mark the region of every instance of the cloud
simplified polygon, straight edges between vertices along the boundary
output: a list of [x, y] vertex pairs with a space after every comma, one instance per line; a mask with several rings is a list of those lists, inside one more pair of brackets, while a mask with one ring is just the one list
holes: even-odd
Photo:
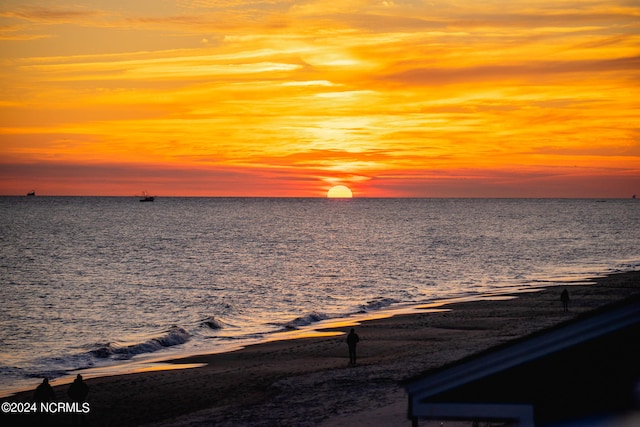
[[84, 23], [88, 20], [103, 15], [102, 12], [77, 6], [74, 8], [66, 8], [56, 7], [52, 8], [38, 7], [21, 7], [13, 11], [7, 11], [0, 13], [0, 16], [8, 18], [15, 18], [28, 21], [35, 23], [54, 24], [77, 23]]
[[576, 157], [588, 156], [593, 157], [602, 157], [606, 158], [613, 157], [619, 157], [640, 158], [640, 140], [636, 140], [628, 145], [623, 145], [618, 143], [614, 144], [599, 146], [575, 147], [551, 146], [546, 146], [538, 147], [533, 150], [534, 154], [553, 155], [558, 155]]
[[53, 37], [49, 34], [35, 34], [26, 30], [24, 26], [20, 25], [12, 25], [10, 26], [4, 26], [0, 28], [0, 41], [4, 40], [7, 41], [30, 41]]
[[372, 196], [378, 195], [393, 194], [397, 197], [462, 197], [485, 198], [497, 197], [518, 198], [583, 198], [614, 197], [627, 198], [636, 193], [640, 183], [640, 175], [638, 170], [620, 171], [594, 169], [538, 167], [540, 168], [496, 169], [491, 170], [470, 168], [437, 170], [405, 170], [378, 175], [371, 180], [362, 184], [361, 191]]
[[[640, 67], [640, 56], [604, 59], [552, 61], [537, 60], [514, 64], [475, 65], [446, 68], [425, 66], [421, 67], [411, 67], [406, 70], [382, 76], [380, 80], [387, 80], [411, 86], [416, 85], [424, 85], [431, 86], [448, 84], [499, 81], [503, 82], [507, 81], [537, 79], [571, 73], [582, 73], [588, 75], [599, 73], [622, 71], [637, 71]], [[401, 66], [406, 67], [407, 63]]]
[[124, 196], [138, 194], [144, 189], [161, 196], [182, 195], [197, 196], [201, 195], [234, 196], [313, 196], [313, 185], [319, 186], [317, 176], [306, 176], [293, 169], [284, 168], [280, 169], [253, 167], [234, 167], [219, 165], [215, 167], [203, 167], [140, 163], [86, 163], [43, 161], [30, 163], [9, 162], [0, 165], [0, 195], [20, 195], [34, 188], [40, 195], [115, 195]]
[[[636, 125], [639, 72], [637, 8], [628, 2], [575, 1], [506, 3], [500, 0], [443, 2], [346, 0], [342, 1], [183, 0], [178, 2], [143, 0], [127, 3], [91, 2], [92, 6], [19, 7], [3, 13], [3, 55], [3, 101], [0, 105], [3, 162], [11, 156], [19, 164], [39, 161], [53, 183], [69, 179], [65, 192], [90, 181], [95, 193], [101, 179], [91, 180], [91, 169], [109, 186], [124, 192], [128, 175], [139, 192], [146, 176], [177, 193], [226, 194], [236, 181], [239, 193], [291, 190], [296, 196], [341, 178], [374, 189], [426, 195], [430, 184], [448, 182], [454, 194], [473, 194], [472, 185], [515, 192], [517, 181], [536, 186], [554, 182], [548, 168], [574, 167], [614, 171], [628, 170], [638, 157]], [[73, 176], [48, 161], [66, 162]], [[305, 192], [296, 186], [302, 182], [309, 186]], [[94, 166], [82, 169], [82, 161]]]

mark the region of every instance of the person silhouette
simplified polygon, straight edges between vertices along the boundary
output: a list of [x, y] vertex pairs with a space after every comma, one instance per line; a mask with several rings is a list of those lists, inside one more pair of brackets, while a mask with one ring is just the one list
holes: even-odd
[[569, 311], [568, 308], [570, 297], [569, 299], [569, 294], [566, 288], [562, 291], [560, 299], [562, 301], [564, 313]]
[[49, 421], [50, 415], [45, 408], [42, 408], [43, 404], [47, 404], [55, 400], [55, 394], [53, 389], [49, 383], [48, 378], [45, 377], [35, 390], [33, 397], [33, 401], [37, 406], [36, 412], [37, 412], [37, 419], [36, 423], [40, 425], [50, 425]]
[[73, 402], [81, 403], [85, 401], [88, 394], [89, 390], [88, 386], [83, 381], [82, 377], [79, 373], [76, 378], [69, 388], [67, 392], [68, 396], [70, 397]]
[[356, 365], [356, 346], [359, 341], [359, 336], [355, 333], [355, 329], [352, 328], [349, 333], [346, 340], [349, 350], [349, 365]]
[[53, 389], [49, 383], [48, 378], [44, 378], [41, 383], [35, 390], [33, 399], [35, 403], [50, 402], [55, 400], [55, 394]]
[[[67, 393], [72, 402], [77, 402], [79, 407], [81, 407], [82, 403], [85, 402], [87, 396], [89, 392], [89, 388], [83, 380], [81, 375], [79, 373], [76, 378], [69, 388]], [[74, 427], [80, 423], [85, 423], [84, 414], [80, 414], [80, 417], [78, 417], [78, 413], [74, 412], [72, 419]]]

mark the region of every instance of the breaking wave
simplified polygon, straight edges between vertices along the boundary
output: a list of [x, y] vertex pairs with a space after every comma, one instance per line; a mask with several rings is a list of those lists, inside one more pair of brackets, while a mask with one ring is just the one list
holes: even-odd
[[223, 329], [224, 327], [224, 323], [217, 319], [213, 316], [211, 316], [200, 320], [200, 326], [206, 327], [210, 329], [215, 330]]
[[330, 318], [326, 314], [314, 312], [308, 314], [304, 316], [298, 317], [291, 321], [284, 324], [285, 329], [296, 329]]
[[366, 312], [374, 310], [379, 310], [387, 307], [391, 305], [399, 302], [398, 300], [391, 298], [384, 298], [380, 297], [373, 300], [369, 301], [361, 306], [362, 311]]
[[103, 359], [113, 357], [117, 359], [128, 359], [139, 354], [154, 352], [165, 348], [186, 343], [191, 338], [191, 334], [181, 327], [173, 326], [163, 334], [140, 343], [130, 344], [124, 344], [115, 342], [104, 344], [100, 344], [90, 351], [93, 356]]

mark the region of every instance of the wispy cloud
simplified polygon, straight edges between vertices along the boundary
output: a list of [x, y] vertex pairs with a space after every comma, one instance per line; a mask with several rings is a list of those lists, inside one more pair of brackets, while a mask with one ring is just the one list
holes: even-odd
[[70, 7], [55, 7], [51, 8], [39, 7], [18, 7], [18, 9], [0, 12], [0, 17], [9, 18], [15, 18], [36, 23], [56, 24], [79, 23], [86, 23], [88, 18], [93, 18], [103, 14], [98, 11], [80, 7], [68, 8]]
[[446, 68], [424, 66], [413, 68], [383, 77], [409, 86], [418, 85], [433, 85], [499, 81], [503, 82], [514, 81], [530, 81], [534, 79], [544, 79], [552, 75], [559, 75], [568, 73], [575, 74], [588, 74], [624, 71], [637, 71], [640, 66], [640, 56], [606, 59], [556, 61], [534, 60], [517, 64], [478, 65]]

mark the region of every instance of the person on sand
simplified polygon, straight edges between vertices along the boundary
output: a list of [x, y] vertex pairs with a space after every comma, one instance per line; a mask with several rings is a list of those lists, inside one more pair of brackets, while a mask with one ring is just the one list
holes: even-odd
[[82, 377], [79, 373], [76, 378], [69, 388], [67, 393], [73, 402], [81, 403], [85, 401], [88, 394], [89, 390], [88, 386], [83, 381]]
[[349, 351], [349, 365], [356, 365], [356, 346], [359, 341], [359, 336], [355, 333], [355, 329], [353, 327], [349, 333], [346, 340], [348, 345]]
[[[72, 402], [76, 402], [81, 405], [86, 399], [89, 392], [89, 388], [83, 380], [81, 375], [79, 373], [76, 378], [69, 388], [67, 393]], [[78, 414], [74, 412], [73, 414], [72, 423], [75, 426], [81, 424], [86, 424], [86, 420], [84, 418], [84, 413]]]
[[51, 402], [55, 400], [55, 395], [53, 389], [49, 383], [48, 378], [44, 378], [41, 384], [35, 390], [33, 399], [35, 403], [47, 402]]
[[36, 389], [33, 396], [33, 401], [37, 406], [36, 413], [38, 414], [36, 418], [35, 424], [42, 425], [50, 425], [49, 419], [50, 415], [47, 411], [42, 409], [42, 404], [47, 404], [55, 400], [55, 394], [53, 389], [49, 383], [48, 378], [43, 378], [42, 382]]
[[569, 299], [569, 294], [566, 288], [562, 291], [561, 296], [561, 298], [560, 296], [563, 306], [563, 308], [564, 312], [568, 312]]

